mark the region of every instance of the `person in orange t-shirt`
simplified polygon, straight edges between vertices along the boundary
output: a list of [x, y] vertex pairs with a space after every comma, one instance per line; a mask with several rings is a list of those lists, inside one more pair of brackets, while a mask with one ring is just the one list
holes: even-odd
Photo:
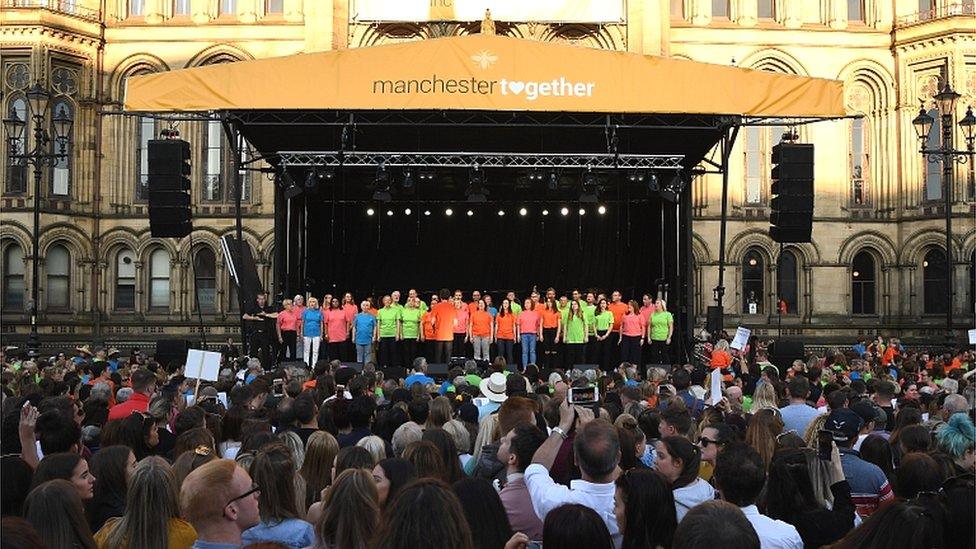
[[435, 348], [434, 353], [434, 363], [449, 363], [451, 347], [453, 342], [456, 316], [455, 306], [447, 289], [442, 289], [439, 295], [439, 302], [431, 307], [431, 312], [434, 316], [433, 323]]
[[491, 315], [487, 312], [484, 300], [480, 299], [476, 302], [477, 308], [470, 316], [469, 330], [468, 335], [473, 347], [475, 360], [490, 360], [490, 345], [492, 338], [492, 331], [493, 327]]
[[[424, 343], [424, 354], [427, 359], [432, 362], [434, 361], [435, 345], [435, 333], [434, 322], [435, 316], [430, 307], [422, 316], [422, 328], [421, 339]], [[436, 294], [431, 297], [431, 308], [439, 303], [439, 298]]]
[[543, 352], [540, 366], [544, 368], [555, 368], [557, 364], [557, 344], [560, 339], [562, 327], [561, 314], [558, 308], [555, 298], [551, 298], [547, 297], [541, 314], [542, 320], [542, 336], [541, 340]]
[[507, 364], [514, 364], [515, 325], [516, 321], [516, 315], [512, 313], [510, 300], [506, 298], [502, 300], [501, 305], [495, 319], [494, 339], [497, 345], [498, 355], [505, 358]]
[[621, 328], [622, 318], [629, 312], [629, 305], [622, 300], [622, 296], [620, 291], [614, 290], [611, 295], [611, 301], [608, 305], [608, 309], [613, 316], [613, 323], [608, 341], [611, 354], [611, 360], [614, 368], [619, 361], [620, 354]]
[[731, 382], [733, 378], [730, 368], [732, 364], [732, 357], [729, 351], [729, 345], [727, 340], [722, 339], [717, 342], [711, 354], [710, 363], [710, 368], [722, 370], [724, 381]]

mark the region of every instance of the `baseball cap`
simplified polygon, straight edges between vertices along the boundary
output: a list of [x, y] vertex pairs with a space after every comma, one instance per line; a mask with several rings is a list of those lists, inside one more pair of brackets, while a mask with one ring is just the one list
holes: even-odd
[[886, 413], [879, 407], [872, 402], [866, 399], [862, 399], [854, 403], [849, 409], [860, 417], [863, 423], [874, 421], [876, 425], [885, 426], [887, 419]]
[[843, 408], [832, 411], [829, 415], [824, 425], [824, 429], [832, 432], [834, 442], [845, 442], [857, 436], [863, 423], [861, 416], [849, 409]]

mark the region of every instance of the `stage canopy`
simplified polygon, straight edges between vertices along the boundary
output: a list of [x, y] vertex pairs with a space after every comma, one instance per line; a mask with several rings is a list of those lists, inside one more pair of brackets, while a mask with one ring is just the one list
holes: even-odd
[[700, 114], [769, 117], [844, 117], [842, 82], [689, 61], [492, 35], [471, 35], [221, 64], [132, 77], [127, 82], [125, 110], [139, 112], [243, 111], [268, 110], [437, 110], [646, 114]]

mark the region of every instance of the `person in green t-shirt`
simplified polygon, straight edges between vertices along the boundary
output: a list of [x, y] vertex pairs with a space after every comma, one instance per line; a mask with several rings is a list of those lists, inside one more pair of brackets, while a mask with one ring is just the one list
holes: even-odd
[[401, 291], [395, 290], [390, 294], [391, 300], [391, 306], [399, 312], [403, 312], [404, 306], [400, 303], [401, 295]]
[[429, 310], [427, 304], [422, 300], [420, 298], [419, 294], [416, 289], [409, 289], [408, 292], [407, 303], [412, 299], [416, 299], [419, 308], [421, 313], [421, 316]]
[[566, 345], [566, 360], [565, 365], [567, 369], [577, 364], [582, 364], [585, 359], [585, 346], [587, 339], [588, 327], [582, 310], [579, 301], [573, 301], [568, 304], [563, 339]]
[[597, 304], [594, 313], [594, 319], [590, 333], [595, 337], [595, 350], [593, 354], [593, 358], [601, 367], [605, 371], [610, 367], [610, 354], [612, 350], [610, 343], [608, 340], [613, 326], [613, 313], [609, 311], [607, 299], [603, 298]]
[[411, 365], [414, 359], [418, 356], [419, 342], [421, 338], [421, 333], [420, 324], [423, 312], [420, 306], [420, 301], [418, 297], [408, 297], [406, 305], [400, 312], [401, 340], [399, 346], [399, 353], [401, 361], [407, 366]]
[[379, 340], [378, 367], [383, 368], [400, 365], [397, 349], [397, 342], [401, 336], [401, 328], [400, 324], [401, 314], [399, 310], [393, 307], [393, 303], [390, 295], [385, 295], [382, 299], [383, 307], [378, 310], [376, 315], [379, 333]]
[[674, 322], [673, 315], [667, 311], [667, 306], [665, 300], [661, 299], [657, 299], [655, 303], [655, 310], [650, 316], [647, 329], [648, 331], [648, 338], [651, 342], [651, 363], [656, 364], [670, 364], [670, 359], [669, 347], [670, 347], [674, 329]]
[[507, 293], [506, 299], [508, 299], [511, 305], [511, 311], [516, 317], [522, 312], [522, 308], [516, 296], [515, 292], [510, 292]]

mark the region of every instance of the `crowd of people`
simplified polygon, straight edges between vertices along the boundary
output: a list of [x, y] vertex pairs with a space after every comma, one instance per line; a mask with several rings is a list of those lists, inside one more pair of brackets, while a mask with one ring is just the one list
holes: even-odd
[[[613, 368], [576, 368], [545, 351], [521, 365], [502, 352], [488, 363], [471, 358], [441, 376], [428, 371], [428, 359], [417, 355], [402, 374], [365, 359], [361, 368], [341, 363], [339, 342], [326, 338], [328, 358], [277, 365], [256, 356], [226, 359], [215, 383], [187, 379], [181, 361], [160, 364], [137, 351], [125, 360], [117, 350], [83, 348], [38, 361], [11, 354], [3, 357], [0, 435], [2, 477], [0, 543], [4, 548], [404, 548], [449, 547], [461, 549], [779, 547], [890, 548], [972, 548], [976, 542], [976, 429], [974, 425], [974, 352], [963, 349], [936, 354], [879, 338], [782, 364], [770, 364], [765, 342], [753, 337], [741, 350], [731, 349], [727, 334], [714, 334], [694, 364], [645, 363], [638, 346]], [[638, 335], [628, 335], [622, 320], [621, 337], [641, 337], [656, 324], [638, 322]], [[721, 376], [721, 394], [711, 394], [713, 375]], [[251, 322], [268, 322], [260, 311], [250, 310]], [[397, 312], [397, 334], [402, 335], [405, 315]], [[562, 343], [571, 329], [556, 324]], [[437, 300], [458, 311], [458, 299]], [[641, 312], [631, 303], [624, 318]], [[403, 309], [418, 308], [412, 295]], [[471, 301], [483, 312], [485, 298]]]
[[583, 293], [577, 290], [558, 297], [552, 287], [543, 294], [534, 290], [521, 303], [514, 292], [508, 292], [496, 305], [490, 294], [472, 290], [467, 301], [462, 290], [442, 290], [425, 301], [411, 288], [402, 304], [400, 290], [380, 297], [377, 305], [371, 296], [357, 305], [352, 293], [345, 293], [341, 300], [327, 293], [321, 300], [299, 294], [292, 299], [283, 299], [280, 307], [272, 307], [263, 293], [242, 314], [249, 334], [250, 353], [268, 364], [273, 360], [304, 360], [310, 368], [321, 358], [374, 363], [379, 367], [407, 367], [420, 355], [432, 363], [448, 363], [453, 357], [489, 361], [500, 355], [510, 364], [536, 364], [543, 368], [566, 368], [579, 364], [599, 364], [604, 371], [621, 362], [639, 363], [670, 363], [670, 348], [674, 331], [674, 319], [664, 299], [644, 293], [640, 302], [624, 300], [620, 291]]

